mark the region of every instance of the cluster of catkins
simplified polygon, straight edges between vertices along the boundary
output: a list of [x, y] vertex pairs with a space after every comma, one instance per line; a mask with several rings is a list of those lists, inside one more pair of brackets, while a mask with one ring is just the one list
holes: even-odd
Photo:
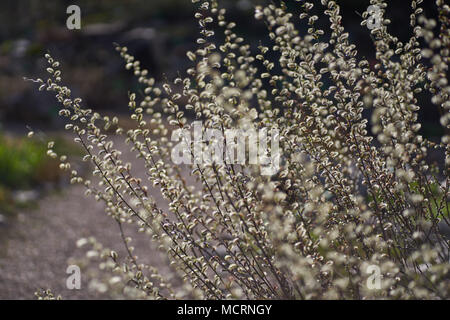
[[[343, 27], [339, 6], [334, 0], [296, 1], [300, 16], [292, 14], [283, 3], [255, 7], [255, 18], [266, 24], [271, 45], [253, 48], [234, 31], [235, 23], [227, 21], [226, 12], [215, 0], [192, 0], [197, 9], [195, 15], [200, 28], [196, 51], [186, 53], [193, 65], [180, 77], [159, 85], [124, 46], [116, 49], [143, 86], [143, 96], [129, 94], [129, 105], [135, 125], [133, 130], [123, 130], [117, 118], [104, 117], [82, 106], [81, 99], [72, 97], [70, 89], [63, 85], [58, 62], [47, 54], [49, 80], [38, 79], [40, 90], [53, 91], [61, 105], [60, 115], [66, 119], [66, 127], [87, 152], [83, 160], [92, 162], [94, 181], [80, 176], [71, 167], [65, 156], [61, 156], [61, 169], [72, 171], [72, 182], [84, 185], [88, 193], [104, 203], [107, 214], [117, 222], [128, 255], [121, 257], [115, 251], [104, 248], [93, 238], [79, 240], [79, 245], [91, 246], [87, 257], [101, 260], [101, 271], [92, 283], [94, 288], [129, 298], [170, 299], [190, 298], [209, 299], [448, 299], [450, 295], [449, 224], [450, 109], [448, 75], [450, 47], [450, 7], [441, 0], [434, 1], [440, 16], [433, 20], [423, 16], [422, 0], [409, 1], [411, 36], [408, 42], [402, 42], [388, 32], [390, 21], [383, 17], [388, 4], [381, 0], [371, 0], [380, 10], [380, 26], [367, 31], [376, 49], [376, 65], [360, 58]], [[279, 170], [271, 176], [261, 175], [261, 165], [212, 162], [175, 165], [171, 156], [174, 145], [170, 134], [177, 129], [190, 129], [194, 120], [202, 120], [203, 129], [226, 130], [247, 127], [277, 131], [280, 153]], [[123, 228], [123, 224], [133, 224], [167, 255], [171, 265], [165, 273], [138, 260]], [[420, 135], [418, 95], [427, 90], [440, 114], [444, 133], [439, 141], [431, 141]], [[130, 163], [125, 163], [112, 141], [112, 135], [125, 138], [130, 149], [145, 166], [145, 179], [134, 177]], [[327, 18], [328, 28], [318, 29], [316, 11]], [[441, 156], [442, 162], [430, 163], [429, 151]], [[369, 12], [363, 12], [362, 25], [368, 24]], [[212, 146], [203, 140], [200, 147], [203, 151]], [[50, 147], [49, 156], [57, 156]], [[297, 28], [302, 22], [307, 28]]]

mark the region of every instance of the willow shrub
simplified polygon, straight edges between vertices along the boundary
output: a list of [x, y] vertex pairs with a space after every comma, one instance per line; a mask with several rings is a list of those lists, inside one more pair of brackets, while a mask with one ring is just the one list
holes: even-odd
[[[84, 185], [88, 194], [105, 203], [106, 213], [120, 225], [130, 223], [150, 237], [169, 257], [171, 269], [164, 273], [142, 262], [134, 254], [129, 237], [121, 232], [128, 255], [121, 257], [114, 250], [105, 249], [92, 238], [80, 240], [77, 244], [91, 246], [87, 256], [102, 259], [100, 276], [92, 281], [94, 288], [132, 298], [194, 298], [323, 299], [412, 298], [449, 299], [449, 240], [444, 231], [450, 222], [448, 214], [450, 147], [448, 66], [450, 41], [449, 8], [442, 0], [435, 1], [440, 16], [435, 21], [422, 15], [421, 0], [409, 1], [411, 38], [404, 43], [388, 32], [389, 19], [382, 18], [379, 26], [369, 31], [376, 49], [376, 64], [372, 66], [358, 54], [342, 25], [339, 7], [335, 1], [323, 0], [317, 3], [297, 1], [302, 13], [296, 17], [282, 4], [255, 8], [255, 18], [264, 21], [272, 45], [253, 48], [234, 31], [235, 23], [228, 21], [216, 0], [193, 0], [200, 29], [196, 51], [186, 53], [193, 64], [184, 75], [160, 86], [123, 46], [116, 49], [143, 86], [143, 98], [130, 94], [131, 119], [135, 120], [135, 130], [122, 130], [117, 118], [106, 117], [83, 107], [81, 99], [72, 97], [70, 89], [63, 85], [59, 63], [47, 54], [49, 79], [37, 79], [41, 89], [53, 92], [61, 105], [60, 115], [67, 120], [66, 128], [85, 149], [85, 159], [94, 165], [93, 175], [101, 178], [95, 183], [72, 172], [72, 182]], [[170, 134], [176, 129], [190, 129], [193, 120], [202, 120], [203, 129], [264, 128], [277, 131], [280, 151], [280, 168], [273, 176], [262, 175], [260, 165], [208, 162], [183, 166], [175, 165], [171, 156], [174, 145]], [[418, 95], [427, 91], [439, 112], [444, 134], [439, 142], [433, 142], [420, 135]], [[130, 164], [122, 161], [120, 150], [115, 149], [110, 136], [111, 127], [124, 138], [139, 160], [144, 162], [150, 187], [141, 179], [133, 176]], [[315, 9], [329, 19], [328, 27], [323, 30], [317, 27]], [[427, 154], [433, 149], [441, 158], [440, 163], [431, 163]], [[383, 0], [371, 0], [384, 13], [388, 5]], [[70, 165], [63, 156], [60, 168], [70, 171]], [[304, 30], [296, 28], [299, 17], [308, 26]], [[155, 190], [159, 190], [167, 205], [161, 204]], [[364, 12], [362, 24], [368, 24], [369, 12]], [[199, 148], [208, 149], [208, 142], [203, 140]]]

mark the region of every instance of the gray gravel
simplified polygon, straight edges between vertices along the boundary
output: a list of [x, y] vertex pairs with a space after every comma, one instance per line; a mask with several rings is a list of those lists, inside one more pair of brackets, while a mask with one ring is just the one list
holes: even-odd
[[[38, 209], [19, 212], [15, 218], [0, 226], [0, 299], [35, 299], [34, 292], [40, 288], [51, 288], [54, 293], [59, 294], [65, 299], [81, 299], [108, 298], [108, 296], [88, 291], [88, 280], [82, 277], [81, 290], [70, 290], [66, 288], [66, 280], [68, 276], [66, 272], [69, 258], [83, 254], [84, 250], [76, 247], [76, 241], [82, 237], [95, 236], [105, 247], [114, 248], [120, 254], [125, 255], [124, 248], [117, 224], [104, 211], [103, 204], [95, 201], [93, 197], [85, 197], [83, 186], [69, 186], [59, 194], [52, 194], [40, 200]], [[136, 247], [136, 253], [143, 262], [147, 262], [160, 269], [163, 274], [169, 264], [154, 247], [148, 237], [138, 234], [134, 226], [124, 225], [126, 234], [133, 237], [132, 245]], [[136, 162], [131, 155], [125, 155], [126, 160]], [[142, 167], [137, 166], [136, 172], [143, 172]], [[122, 144], [120, 150], [125, 150]]]
[[[65, 286], [67, 277], [66, 270], [69, 258], [83, 254], [84, 250], [76, 247], [76, 241], [81, 237], [95, 236], [104, 246], [118, 248], [119, 253], [125, 255], [118, 228], [115, 222], [105, 214], [101, 203], [97, 203], [93, 198], [85, 198], [83, 186], [74, 186], [65, 190], [63, 195], [51, 195], [40, 201], [40, 209], [19, 213], [15, 219], [1, 228], [0, 244], [0, 299], [34, 299], [34, 292], [40, 288], [51, 288], [54, 293], [61, 294], [64, 299], [81, 299], [108, 298], [108, 296], [90, 292], [87, 288], [88, 280], [82, 277], [82, 286], [80, 290], [68, 290]], [[152, 247], [150, 242], [147, 238], [128, 227], [128, 235], [132, 235], [138, 256], [144, 261], [149, 262], [156, 266], [167, 268], [159, 253]]]

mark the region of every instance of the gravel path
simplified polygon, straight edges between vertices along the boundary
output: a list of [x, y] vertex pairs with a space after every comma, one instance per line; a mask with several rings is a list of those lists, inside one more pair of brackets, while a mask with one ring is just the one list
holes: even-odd
[[[60, 294], [65, 299], [81, 299], [108, 298], [106, 296], [88, 291], [88, 280], [82, 277], [81, 290], [68, 290], [66, 286], [68, 259], [74, 256], [79, 256], [85, 251], [76, 247], [76, 241], [82, 237], [94, 236], [106, 247], [113, 248], [124, 256], [124, 246], [121, 240], [117, 224], [105, 214], [103, 204], [95, 201], [92, 197], [85, 197], [83, 186], [69, 186], [60, 194], [52, 194], [40, 200], [38, 209], [21, 212], [5, 226], [0, 227], [0, 299], [34, 299], [34, 292], [40, 288], [51, 288], [55, 294]], [[128, 226], [124, 226], [127, 234], [133, 237], [132, 245], [136, 246], [136, 253], [142, 261], [150, 263], [159, 269], [167, 268], [167, 263], [158, 251], [152, 247], [149, 239]]]

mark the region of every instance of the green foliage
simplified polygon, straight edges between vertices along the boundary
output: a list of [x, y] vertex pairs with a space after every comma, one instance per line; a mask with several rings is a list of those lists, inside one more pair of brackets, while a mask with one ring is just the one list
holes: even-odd
[[34, 182], [35, 184], [36, 173], [41, 166], [48, 160], [45, 156], [46, 149], [45, 145], [34, 140], [20, 139], [16, 139], [3, 136], [0, 136], [0, 184], [10, 188], [23, 188], [30, 187]]
[[[36, 139], [16, 138], [0, 135], [0, 185], [5, 189], [12, 189], [29, 188], [44, 182], [55, 182], [60, 178], [60, 174], [58, 166], [60, 162], [46, 156], [47, 148], [47, 144]], [[55, 143], [55, 150], [58, 154], [75, 155], [81, 155], [80, 149], [72, 143], [67, 142], [65, 139], [58, 137], [54, 139]]]

